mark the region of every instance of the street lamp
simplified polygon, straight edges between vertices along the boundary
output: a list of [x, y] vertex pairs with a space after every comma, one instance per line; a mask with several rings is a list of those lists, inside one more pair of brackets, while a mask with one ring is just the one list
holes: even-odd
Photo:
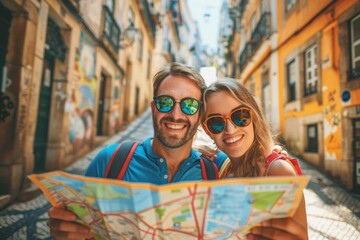
[[120, 48], [123, 49], [124, 49], [130, 46], [134, 43], [136, 36], [139, 30], [133, 26], [131, 25], [124, 30], [124, 31], [120, 39]]

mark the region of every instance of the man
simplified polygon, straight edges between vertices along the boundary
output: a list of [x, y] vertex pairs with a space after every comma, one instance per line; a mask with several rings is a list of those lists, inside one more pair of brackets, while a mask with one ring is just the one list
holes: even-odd
[[[153, 92], [154, 98], [151, 104], [154, 132], [154, 138], [150, 138], [141, 143], [137, 148], [124, 175], [123, 180], [133, 182], [146, 182], [160, 185], [165, 184], [183, 181], [191, 181], [202, 180], [200, 165], [200, 153], [192, 149], [193, 138], [198, 128], [200, 116], [202, 114], [201, 101], [203, 91], [206, 87], [205, 83], [200, 74], [190, 67], [177, 63], [172, 63], [171, 65], [164, 68], [154, 76]], [[57, 239], [78, 239], [91, 238], [90, 230], [85, 226], [75, 223], [76, 216], [70, 212], [59, 208], [53, 208], [49, 210], [49, 217], [48, 226], [50, 227], [52, 236]], [[108, 164], [116, 148], [115, 144], [102, 150], [92, 161], [85, 175], [87, 176], [103, 178]], [[266, 233], [273, 234], [279, 232], [268, 225], [264, 226], [269, 228], [258, 228], [254, 236], [258, 235], [271, 236]], [[220, 167], [227, 156], [221, 154], [213, 161]], [[290, 222], [288, 227], [294, 226], [296, 229], [296, 223]], [[271, 226], [276, 225], [276, 220], [272, 220]], [[285, 222], [281, 222], [282, 227]]]

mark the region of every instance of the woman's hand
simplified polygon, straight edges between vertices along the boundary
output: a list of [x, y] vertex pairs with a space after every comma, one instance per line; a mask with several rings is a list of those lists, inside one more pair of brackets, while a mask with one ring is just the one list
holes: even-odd
[[57, 239], [87, 239], [92, 238], [89, 228], [85, 226], [75, 222], [77, 217], [71, 212], [67, 210], [60, 208], [52, 208], [48, 211], [49, 219], [47, 224], [49, 227], [51, 236]]
[[201, 146], [197, 149], [203, 156], [212, 161], [213, 160], [217, 157], [216, 152], [218, 151], [210, 147], [203, 145], [205, 146]]
[[280, 239], [295, 240], [299, 240], [308, 239], [307, 227], [298, 222], [293, 218], [290, 217], [286, 218], [272, 219], [262, 222], [260, 226], [252, 228], [247, 236], [247, 239], [255, 240], [260, 239]]

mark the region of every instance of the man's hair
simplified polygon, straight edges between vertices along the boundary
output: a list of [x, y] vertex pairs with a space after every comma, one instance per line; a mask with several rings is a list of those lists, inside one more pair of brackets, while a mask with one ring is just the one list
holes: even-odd
[[157, 93], [160, 86], [164, 79], [168, 76], [180, 76], [185, 77], [194, 81], [194, 83], [198, 86], [201, 91], [202, 95], [204, 91], [206, 87], [206, 86], [205, 82], [201, 75], [193, 68], [189, 66], [180, 63], [172, 62], [172, 63], [168, 65], [163, 68], [157, 73], [155, 75], [153, 79], [153, 97], [157, 96]]
[[[261, 110], [252, 94], [241, 84], [234, 79], [228, 78], [223, 78], [218, 81], [210, 85], [205, 91], [203, 96], [204, 108], [205, 113], [207, 108], [206, 101], [212, 94], [219, 92], [226, 92], [233, 97], [252, 110], [252, 120], [254, 132], [254, 141], [250, 147], [242, 157], [241, 164], [239, 164], [237, 168], [231, 170], [235, 177], [242, 177], [261, 176], [261, 170], [265, 165], [265, 159], [271, 151], [274, 141], [271, 129]], [[202, 114], [202, 122], [205, 122], [206, 114]]]

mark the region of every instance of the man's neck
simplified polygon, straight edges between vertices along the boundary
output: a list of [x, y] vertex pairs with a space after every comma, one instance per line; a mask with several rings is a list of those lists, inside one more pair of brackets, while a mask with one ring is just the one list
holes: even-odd
[[182, 161], [183, 161], [189, 157], [192, 147], [192, 141], [189, 141], [182, 146], [177, 148], [170, 148], [166, 147], [160, 142], [155, 137], [152, 142], [152, 148], [154, 152], [157, 156], [165, 158], [166, 160], [169, 172], [169, 181], [170, 183], [172, 179], [179, 167]]

